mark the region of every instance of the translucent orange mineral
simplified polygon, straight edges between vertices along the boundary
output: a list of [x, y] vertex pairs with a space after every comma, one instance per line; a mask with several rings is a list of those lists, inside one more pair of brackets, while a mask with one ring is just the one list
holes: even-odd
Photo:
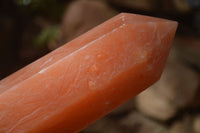
[[45, 56], [4, 79], [0, 81], [0, 133], [73, 133], [81, 130], [108, 113], [154, 83], [159, 79], [166, 61], [175, 33], [177, 26], [177, 22], [168, 20], [133, 14], [122, 13], [98, 26], [86, 33]]

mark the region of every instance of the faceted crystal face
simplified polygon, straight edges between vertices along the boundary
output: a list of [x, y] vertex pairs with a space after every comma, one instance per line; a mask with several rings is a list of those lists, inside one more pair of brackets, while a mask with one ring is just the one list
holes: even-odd
[[15, 73], [8, 77], [0, 81], [0, 132], [43, 132], [77, 132], [111, 111], [137, 94], [151, 85], [159, 79], [166, 61], [177, 26], [177, 22], [140, 15], [122, 13], [89, 31], [81, 36], [59, 48]]

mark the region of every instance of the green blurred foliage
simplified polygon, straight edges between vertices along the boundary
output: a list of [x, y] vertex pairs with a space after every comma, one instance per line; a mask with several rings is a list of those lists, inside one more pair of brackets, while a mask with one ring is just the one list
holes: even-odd
[[58, 24], [61, 22], [64, 12], [69, 1], [55, 0], [15, 0], [15, 3], [20, 10], [23, 15], [23, 16], [28, 17], [29, 21], [31, 21], [35, 19], [33, 18], [40, 17], [51, 24], [52, 24], [52, 26], [48, 26], [48, 28], [41, 29], [40, 33], [35, 37], [34, 36], [33, 43], [31, 43], [37, 47], [37, 48], [41, 48], [45, 47], [52, 41], [56, 40], [57, 37], [59, 33], [59, 28]]
[[39, 48], [47, 46], [49, 42], [50, 43], [51, 41], [55, 41], [57, 38], [59, 34], [60, 28], [59, 30], [59, 26], [55, 25], [54, 25], [50, 27], [42, 30], [39, 35], [35, 38], [34, 45], [35, 43], [36, 47], [40, 47]]

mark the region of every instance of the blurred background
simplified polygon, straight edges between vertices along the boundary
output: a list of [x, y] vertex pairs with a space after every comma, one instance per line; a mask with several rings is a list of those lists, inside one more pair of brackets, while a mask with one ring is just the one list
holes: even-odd
[[164, 18], [179, 21], [179, 26], [170, 55], [163, 74], [160, 81], [142, 93], [84, 130], [80, 133], [200, 133], [200, 46], [200, 0], [0, 0], [0, 80], [28, 64], [62, 45], [117, 14], [121, 12], [125, 12], [141, 14]]

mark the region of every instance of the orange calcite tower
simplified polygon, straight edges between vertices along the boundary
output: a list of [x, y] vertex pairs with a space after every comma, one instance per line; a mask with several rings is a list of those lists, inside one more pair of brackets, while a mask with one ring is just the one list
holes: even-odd
[[110, 112], [117, 107], [130, 99], [154, 83], [159, 79], [164, 67], [177, 27], [177, 22], [151, 17], [132, 14], [122, 13], [98, 26], [72, 41], [59, 48], [15, 73], [0, 81], [0, 133], [73, 133], [81, 130], [89, 125], [96, 120]]

